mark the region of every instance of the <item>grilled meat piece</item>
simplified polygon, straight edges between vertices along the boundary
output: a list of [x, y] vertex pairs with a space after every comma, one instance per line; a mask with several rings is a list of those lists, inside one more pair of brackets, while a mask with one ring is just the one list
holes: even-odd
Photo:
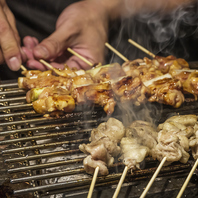
[[150, 150], [148, 147], [140, 145], [137, 140], [136, 138], [123, 137], [120, 143], [120, 145], [122, 154], [123, 155], [119, 158], [122, 159], [124, 164], [129, 168], [127, 169], [135, 170], [137, 167], [138, 169], [140, 168], [140, 164], [150, 152]]
[[[91, 142], [90, 144], [81, 144], [79, 147], [79, 149], [83, 152], [87, 154], [91, 154], [93, 159], [98, 159], [102, 160], [102, 158], [97, 156], [103, 155], [101, 154], [103, 153], [99, 151], [101, 150], [97, 148], [101, 146], [102, 144], [106, 150], [110, 155], [114, 157], [118, 155], [120, 152], [120, 148], [121, 147], [117, 146], [117, 143], [113, 141], [107, 136], [106, 136], [101, 137], [101, 138]], [[104, 159], [103, 161], [105, 161]]]
[[[158, 129], [160, 130], [165, 129], [166, 131], [166, 128], [164, 128], [164, 125], [169, 122], [174, 122], [175, 126], [178, 123], [184, 125], [185, 127], [184, 129], [189, 126], [194, 127], [194, 126], [197, 121], [197, 116], [193, 114], [188, 114], [190, 115], [181, 115], [173, 116], [169, 118], [163, 123], [158, 125]], [[181, 127], [177, 127], [177, 128], [182, 129]], [[171, 129], [167, 129], [167, 131], [169, 130]]]
[[118, 101], [119, 101], [122, 103], [127, 102], [131, 102], [135, 104], [135, 105], [139, 105], [144, 102], [147, 101], [147, 97], [150, 96], [150, 89], [146, 88], [139, 77], [132, 78], [131, 76], [126, 76], [128, 77], [124, 77], [119, 80], [115, 82], [112, 82], [112, 89]]
[[154, 64], [157, 63], [158, 68], [161, 72], [165, 74], [166, 73], [171, 73], [171, 71], [180, 69], [189, 68], [189, 64], [183, 59], [179, 58], [178, 59], [175, 57], [171, 55], [167, 57], [164, 57], [156, 56], [155, 59], [157, 61], [153, 61]]
[[45, 71], [47, 72], [43, 72], [36, 77], [37, 78], [32, 77], [28, 78], [26, 77], [22, 77], [18, 78], [18, 84], [19, 88], [27, 89], [28, 90], [34, 88], [52, 87], [52, 86], [56, 87], [57, 86], [64, 86], [67, 88], [65, 89], [71, 90], [72, 82], [70, 78], [66, 78], [58, 76], [51, 75], [51, 71]]
[[157, 138], [158, 134], [154, 128], [150, 123], [144, 121], [136, 120], [138, 121], [134, 121], [130, 126], [126, 128], [126, 137], [136, 138], [139, 145], [140, 144], [146, 146], [150, 149], [154, 148], [157, 144]]
[[22, 75], [23, 75], [29, 78], [30, 77], [36, 77], [43, 72], [39, 70], [24, 70], [26, 71], [22, 71]]
[[94, 83], [94, 82], [90, 75], [89, 74], [86, 74], [82, 75], [76, 76], [72, 78], [72, 89], [76, 88], [76, 87], [89, 85]]
[[94, 80], [95, 84], [96, 83], [106, 82], [111, 80], [116, 79], [119, 77], [125, 76], [126, 75], [119, 63], [112, 63], [114, 64], [104, 65], [106, 66], [101, 66], [93, 68], [92, 69], [87, 71], [87, 73], [91, 73], [90, 74]]
[[52, 87], [36, 88], [34, 88], [30, 90], [26, 93], [26, 101], [29, 103], [36, 101], [37, 99], [46, 98], [50, 96], [53, 96], [54, 94], [61, 95], [69, 95], [70, 93], [69, 89], [68, 91], [64, 86], [58, 86], [56, 87], [52, 86]]
[[[142, 60], [143, 61], [137, 60], [139, 62], [134, 61], [130, 61], [126, 62], [122, 65], [123, 69], [125, 72], [127, 76], [132, 76], [133, 78], [138, 77], [144, 82], [150, 80], [159, 76], [162, 76], [163, 74], [156, 66], [151, 64], [147, 64]], [[140, 65], [138, 64], [145, 63], [144, 65]]]
[[93, 104], [97, 104], [103, 107], [105, 112], [109, 115], [110, 115], [114, 112], [114, 108], [116, 104], [116, 103], [114, 100], [113, 93], [111, 87], [109, 83], [102, 83], [98, 84], [93, 84], [85, 86], [78, 87], [73, 89], [72, 95], [74, 98], [77, 104], [86, 104], [88, 105]]
[[91, 136], [90, 140], [93, 141], [99, 140], [100, 138], [104, 137], [108, 137], [112, 140], [111, 141], [119, 143], [118, 142], [124, 137], [125, 133], [125, 128], [122, 123], [118, 120], [114, 118], [109, 118], [107, 122], [104, 122], [100, 124], [97, 128], [92, 130], [91, 132]]
[[181, 91], [182, 87], [181, 82], [175, 79], [166, 78], [164, 79], [155, 81], [150, 85], [148, 86], [151, 91], [151, 96], [148, 100], [148, 101], [153, 102], [157, 102], [172, 106], [176, 108], [180, 107], [184, 101], [184, 96], [182, 92]]
[[89, 174], [93, 174], [95, 170], [95, 169], [98, 165], [99, 169], [99, 173], [97, 174], [102, 175], [108, 175], [109, 173], [107, 166], [107, 165], [104, 161], [98, 160], [94, 160], [91, 155], [88, 155], [83, 161], [83, 163], [85, 171]]
[[37, 100], [32, 103], [33, 105], [34, 110], [38, 113], [43, 114], [55, 111], [71, 112], [75, 109], [75, 100], [69, 95], [59, 95], [55, 94], [53, 95], [48, 97], [42, 98]]
[[190, 156], [181, 145], [180, 140], [180, 139], [177, 135], [172, 132], [166, 132], [162, 130], [162, 131], [159, 132], [158, 137], [158, 143], [155, 148], [152, 149], [152, 156], [154, 159], [158, 159], [160, 162], [165, 156], [166, 158], [166, 160], [165, 165], [169, 165], [171, 163], [175, 161], [179, 161], [186, 164]]

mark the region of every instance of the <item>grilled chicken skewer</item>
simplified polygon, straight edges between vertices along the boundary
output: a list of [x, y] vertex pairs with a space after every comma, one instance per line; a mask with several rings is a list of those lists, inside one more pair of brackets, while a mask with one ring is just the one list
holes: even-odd
[[179, 116], [174, 116], [168, 119], [162, 124], [160, 124], [157, 128], [161, 130], [158, 135], [158, 143], [152, 150], [152, 155], [154, 159], [156, 158], [161, 162], [151, 179], [140, 197], [140, 198], [144, 198], [164, 164], [168, 165], [169, 164], [175, 161], [179, 161], [183, 163], [187, 163], [188, 160], [190, 155], [187, 153], [189, 150], [189, 139], [194, 133], [194, 126], [197, 121], [197, 119], [196, 115], [183, 115]]
[[90, 188], [88, 196], [89, 198], [91, 197], [98, 173], [101, 175], [105, 175], [109, 174], [107, 166], [108, 167], [112, 165], [114, 161], [114, 157], [118, 155], [120, 152], [120, 147], [117, 145], [122, 138], [125, 134], [125, 128], [122, 123], [118, 120], [114, 118], [109, 118], [107, 122], [104, 122], [100, 124], [97, 128], [92, 130], [90, 139], [91, 143], [86, 145], [87, 144], [81, 144], [79, 147], [80, 150], [89, 155], [84, 159], [83, 163], [85, 169], [88, 174], [94, 174]]
[[126, 137], [123, 137], [120, 144], [122, 150], [122, 154], [121, 159], [122, 159], [124, 164], [125, 164], [125, 168], [119, 182], [117, 187], [113, 196], [113, 198], [117, 197], [121, 188], [122, 184], [123, 183], [128, 170], [131, 170], [131, 172], [136, 169], [140, 169], [140, 163], [144, 160], [147, 155], [151, 155], [151, 151], [152, 149], [157, 143], [156, 138], [157, 140], [157, 133], [153, 126], [147, 122], [137, 120], [132, 123], [126, 130]]

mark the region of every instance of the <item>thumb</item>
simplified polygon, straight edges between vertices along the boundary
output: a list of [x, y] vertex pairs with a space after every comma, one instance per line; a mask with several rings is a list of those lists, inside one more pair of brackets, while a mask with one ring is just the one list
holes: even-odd
[[47, 38], [45, 39], [33, 49], [33, 54], [36, 59], [45, 59], [47, 60], [54, 59], [60, 55], [62, 54], [62, 53], [70, 44], [72, 36], [76, 34], [75, 33], [76, 28], [72, 28], [73, 30], [72, 32], [70, 28], [71, 27], [67, 27], [68, 31], [64, 30], [67, 28], [63, 28], [66, 26], [60, 26], [58, 29]]

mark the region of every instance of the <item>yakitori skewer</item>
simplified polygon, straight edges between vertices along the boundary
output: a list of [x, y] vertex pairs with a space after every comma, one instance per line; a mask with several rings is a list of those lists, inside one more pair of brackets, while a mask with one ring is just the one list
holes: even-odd
[[105, 43], [105, 46], [109, 48], [111, 50], [122, 59], [126, 62], [129, 60], [119, 52], [108, 43]]
[[195, 163], [188, 176], [185, 181], [176, 198], [180, 198], [182, 195], [190, 180], [195, 170], [198, 165], [198, 158]]
[[147, 54], [154, 58], [155, 58], [155, 54], [154, 54], [143, 47], [131, 39], [128, 39], [128, 42], [135, 46]]
[[94, 65], [92, 63], [82, 56], [70, 48], [67, 48], [68, 51], [79, 58], [90, 66], [92, 67]]
[[94, 173], [90, 187], [87, 198], [91, 198], [92, 196], [93, 191], [96, 181], [99, 170], [99, 166], [98, 165], [95, 169]]
[[152, 185], [155, 179], [159, 173], [161, 169], [166, 161], [166, 157], [163, 158], [163, 159], [156, 170], [154, 174], [147, 185], [145, 189], [141, 195], [140, 198], [144, 198], [146, 195], [148, 191]]

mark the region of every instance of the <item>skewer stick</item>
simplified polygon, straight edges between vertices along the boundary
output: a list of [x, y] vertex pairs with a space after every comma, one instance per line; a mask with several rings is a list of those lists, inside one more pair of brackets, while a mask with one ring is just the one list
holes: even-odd
[[163, 159], [156, 170], [154, 174], [147, 185], [145, 189], [141, 195], [140, 198], [144, 198], [146, 195], [148, 191], [153, 183], [155, 179], [159, 173], [164, 164], [166, 160], [166, 157], [163, 158]]
[[131, 39], [127, 39], [129, 40], [127, 41], [138, 48], [152, 57], [155, 58], [155, 54], [154, 54], [143, 47]]
[[24, 71], [28, 70], [22, 65], [19, 67]]
[[99, 166], [97, 166], [94, 172], [93, 178], [90, 186], [89, 192], [87, 198], [91, 198], [92, 196], [93, 191], [96, 181], [99, 170]]
[[182, 195], [190, 180], [198, 164], [198, 159], [197, 159], [194, 165], [189, 174], [182, 187], [180, 190], [180, 191], [177, 196], [176, 198], [180, 198]]
[[117, 187], [112, 198], [117, 198], [118, 195], [123, 183], [125, 178], [128, 171], [128, 167], [126, 165], [125, 168], [123, 172]]
[[55, 68], [44, 60], [42, 59], [38, 60], [44, 65], [48, 67], [49, 69], [54, 70]]
[[93, 64], [82, 56], [77, 53], [70, 48], [67, 48], [68, 51], [79, 58], [90, 66], [91, 66], [92, 68]]
[[60, 70], [55, 68], [44, 60], [42, 59], [38, 60], [44, 65], [48, 67], [50, 69], [54, 71], [57, 75], [65, 77], [64, 73], [60, 71]]
[[122, 59], [126, 62], [129, 60], [119, 52], [109, 44], [107, 43], [105, 43], [105, 46], [109, 48], [111, 50]]

